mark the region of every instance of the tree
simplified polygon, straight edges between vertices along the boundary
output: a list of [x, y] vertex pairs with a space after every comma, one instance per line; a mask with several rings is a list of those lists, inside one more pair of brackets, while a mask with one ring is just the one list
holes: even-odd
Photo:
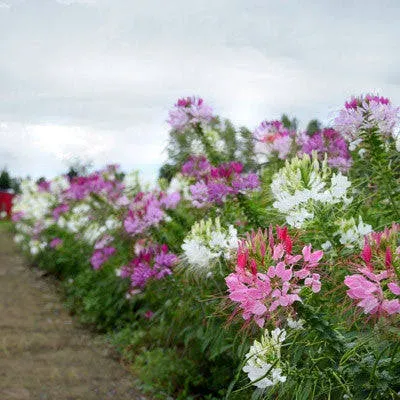
[[306, 130], [307, 134], [311, 136], [322, 129], [322, 125], [320, 121], [316, 119], [312, 119], [308, 124]]
[[12, 181], [10, 176], [9, 173], [5, 167], [1, 172], [0, 175], [0, 190], [7, 190], [11, 188], [12, 186]]
[[92, 162], [90, 161], [84, 161], [79, 158], [80, 157], [76, 157], [68, 161], [67, 166], [69, 167], [67, 173], [69, 179], [73, 179], [75, 177], [80, 176], [84, 176], [88, 175], [88, 174], [92, 168]]
[[281, 121], [285, 128], [289, 129], [296, 130], [298, 126], [298, 122], [297, 118], [292, 118], [291, 120], [287, 114], [282, 114], [281, 119]]

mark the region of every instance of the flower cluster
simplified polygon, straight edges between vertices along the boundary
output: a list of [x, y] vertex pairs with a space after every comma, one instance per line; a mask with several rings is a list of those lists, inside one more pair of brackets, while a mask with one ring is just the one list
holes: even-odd
[[83, 200], [92, 194], [102, 195], [111, 201], [116, 201], [120, 196], [124, 186], [119, 180], [115, 179], [115, 175], [109, 173], [108, 168], [105, 173], [100, 172], [96, 172], [88, 176], [81, 176], [73, 178], [69, 187], [63, 194], [64, 200], [71, 201]]
[[[21, 195], [16, 197], [13, 217], [16, 233], [14, 238], [37, 265], [67, 280], [69, 301], [89, 320], [105, 329], [115, 330], [116, 338], [129, 335], [134, 327], [134, 348], [150, 350], [149, 343], [156, 343], [157, 351], [143, 354], [149, 365], [143, 365], [143, 375], [151, 366], [154, 377], [166, 364], [157, 362], [162, 350], [174, 361], [176, 355], [183, 356], [182, 363], [191, 367], [179, 374], [189, 387], [196, 387], [198, 398], [212, 398], [242, 390], [240, 397], [251, 398], [250, 387], [257, 388], [253, 397], [291, 399], [298, 388], [311, 387], [315, 398], [376, 398], [388, 398], [398, 391], [397, 338], [379, 327], [397, 326], [400, 316], [400, 224], [383, 229], [399, 219], [398, 155], [394, 150], [394, 138], [400, 149], [400, 133], [394, 133], [399, 111], [385, 98], [368, 95], [350, 100], [337, 119], [336, 129], [327, 128], [310, 135], [285, 128], [280, 121], [264, 122], [253, 132], [245, 128], [236, 129], [229, 121], [213, 117], [211, 109], [199, 98], [180, 99], [170, 114], [171, 132], [168, 153], [170, 158], [160, 171], [158, 186], [142, 185], [136, 172], [123, 174], [115, 164], [83, 176], [23, 183]], [[199, 392], [208, 377], [202, 371], [219, 371], [222, 364], [230, 366], [211, 383], [212, 391]], [[350, 311], [380, 325], [354, 324], [345, 318]], [[249, 348], [234, 380], [231, 375], [239, 353]], [[173, 382], [167, 393], [184, 393]], [[139, 293], [131, 303], [127, 303], [121, 288], [128, 299]], [[340, 368], [332, 376], [332, 366], [341, 364]], [[181, 366], [173, 362], [170, 373]], [[380, 377], [370, 382], [370, 373]], [[357, 362], [363, 363], [361, 368], [354, 368]], [[362, 142], [360, 151], [352, 152]], [[235, 341], [240, 333], [240, 345]]]
[[281, 360], [281, 347], [286, 338], [286, 331], [276, 327], [270, 334], [267, 329], [264, 332], [259, 343], [256, 339], [246, 355], [246, 363], [243, 369], [254, 386], [263, 389], [267, 387], [286, 382], [286, 376], [282, 375]]
[[49, 244], [50, 248], [55, 249], [56, 249], [62, 246], [63, 244], [63, 240], [59, 238], [55, 238], [51, 240]]
[[130, 204], [127, 215], [124, 221], [124, 226], [127, 233], [134, 235], [141, 234], [151, 227], [157, 226], [166, 216], [165, 211], [167, 209], [172, 209], [176, 207], [180, 200], [180, 195], [176, 192], [169, 194], [156, 191], [154, 192], [139, 192]]
[[211, 165], [205, 156], [191, 156], [182, 166], [181, 171], [182, 175], [186, 177], [191, 178], [198, 180], [205, 178], [210, 174], [212, 167]]
[[211, 122], [214, 117], [211, 107], [206, 104], [203, 99], [192, 96], [193, 97], [182, 98], [176, 103], [174, 109], [169, 112], [169, 118], [168, 122], [174, 130], [180, 133], [184, 132], [187, 128], [193, 127], [199, 124], [207, 124]]
[[215, 203], [220, 204], [225, 200], [227, 196], [235, 195], [256, 189], [259, 187], [260, 183], [257, 175], [253, 173], [247, 174], [243, 173], [243, 165], [238, 162], [231, 162], [229, 163], [222, 164], [217, 167], [212, 167], [208, 174], [204, 176], [202, 180], [195, 184], [190, 186], [190, 190], [192, 198], [192, 202], [194, 206], [200, 208], [208, 204]]
[[347, 177], [339, 173], [332, 173], [328, 167], [326, 158], [320, 163], [315, 153], [313, 153], [312, 159], [307, 153], [301, 158], [295, 157], [290, 161], [287, 160], [285, 166], [274, 175], [271, 187], [272, 192], [275, 198], [273, 206], [286, 216], [286, 220], [289, 225], [299, 228], [303, 226], [306, 222], [313, 219], [316, 208], [320, 205], [348, 204], [353, 200], [347, 197], [347, 193], [351, 184]]
[[356, 142], [357, 144], [361, 142], [360, 133], [371, 128], [377, 128], [382, 135], [387, 137], [393, 135], [395, 127], [398, 125], [400, 114], [400, 107], [396, 107], [392, 105], [389, 99], [375, 95], [368, 94], [357, 97], [353, 97], [345, 103], [345, 107], [341, 110], [335, 120], [335, 129], [339, 131], [348, 142]]
[[320, 275], [314, 272], [324, 254], [321, 250], [312, 252], [311, 245], [303, 247], [302, 254], [292, 254], [293, 242], [286, 228], [276, 227], [276, 238], [274, 237], [272, 227], [267, 231], [252, 232], [246, 239], [241, 241], [239, 245], [235, 272], [230, 274], [226, 279], [229, 292], [229, 298], [234, 302], [239, 303], [245, 320], [253, 319], [260, 327], [264, 326], [265, 320], [273, 317], [279, 317], [279, 311], [292, 306], [297, 301], [301, 301], [300, 292], [304, 286], [308, 286], [315, 294], [321, 290]]
[[307, 135], [303, 135], [302, 140], [302, 153], [311, 155], [314, 150], [317, 153], [319, 160], [323, 161], [326, 153], [327, 162], [330, 167], [338, 169], [345, 173], [351, 166], [351, 156], [349, 151], [347, 142], [339, 132], [331, 128], [327, 128], [313, 134], [312, 136]]
[[237, 249], [238, 245], [237, 230], [231, 225], [226, 229], [222, 227], [218, 218], [213, 221], [211, 219], [199, 221], [193, 225], [190, 233], [184, 240], [182, 247], [184, 257], [189, 265], [190, 269], [194, 272], [203, 274], [212, 270], [217, 260], [222, 256], [227, 260], [231, 258], [233, 251]]
[[360, 256], [361, 260], [357, 266], [358, 274], [349, 275], [345, 277], [344, 284], [348, 287], [347, 294], [350, 298], [357, 302], [357, 306], [363, 309], [363, 313], [374, 315], [378, 317], [400, 313], [400, 224], [394, 224], [390, 229], [386, 228], [383, 232], [374, 232], [367, 236], [364, 247]]
[[123, 278], [130, 278], [130, 295], [140, 292], [145, 287], [149, 280], [154, 279], [159, 280], [172, 273], [172, 269], [178, 263], [178, 257], [174, 254], [170, 252], [167, 245], [148, 245], [147, 247], [139, 249], [135, 258], [127, 265], [123, 266], [117, 271], [117, 275]]
[[94, 247], [95, 250], [91, 258], [91, 263], [92, 267], [96, 270], [100, 269], [101, 267], [116, 251], [115, 247], [109, 246], [109, 244], [113, 242], [114, 238], [109, 235], [104, 235], [101, 239], [97, 241]]
[[339, 242], [347, 247], [352, 247], [356, 246], [358, 247], [362, 247], [364, 243], [364, 239], [366, 235], [372, 232], [372, 226], [364, 223], [360, 216], [357, 224], [353, 216], [349, 219], [344, 219], [337, 222], [339, 229], [334, 235], [340, 235]]
[[47, 214], [54, 200], [51, 194], [47, 191], [40, 190], [38, 186], [33, 182], [25, 180], [21, 184], [21, 194], [15, 197], [13, 201], [13, 210], [14, 216], [13, 220], [35, 220], [33, 221], [43, 220]]
[[263, 121], [256, 129], [253, 134], [255, 142], [255, 153], [264, 158], [264, 161], [268, 161], [272, 154], [283, 160], [286, 159], [291, 149], [295, 133], [291, 130], [287, 129], [280, 121], [275, 120], [273, 121]]

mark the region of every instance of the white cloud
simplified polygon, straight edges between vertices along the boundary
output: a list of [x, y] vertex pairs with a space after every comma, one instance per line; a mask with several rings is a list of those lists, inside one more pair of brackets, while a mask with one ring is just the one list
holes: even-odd
[[[284, 3], [273, 1], [205, 0], [200, 2], [149, 0], [41, 0], [37, 2], [9, 0], [14, 12], [0, 14], [0, 54], [8, 54], [0, 60], [0, 120], [8, 124], [0, 149], [1, 160], [26, 174], [33, 168], [41, 174], [62, 168], [61, 159], [73, 153], [91, 157], [96, 163], [119, 162], [125, 167], [160, 164], [166, 156], [162, 152], [168, 136], [166, 123], [168, 109], [179, 96], [199, 94], [221, 115], [253, 128], [264, 118], [277, 118], [284, 112], [297, 116], [305, 123], [314, 116], [327, 122], [349, 95], [370, 91], [378, 91], [399, 103], [400, 61], [396, 39], [400, 32], [400, 28], [391, 23], [400, 12], [396, 1], [385, 0], [385, 6], [366, 0], [362, 8], [348, 1], [345, 8], [316, 2]], [[72, 7], [75, 2], [97, 7]], [[71, 6], [61, 7], [56, 2]]]
[[64, 5], [80, 4], [89, 5], [94, 5], [96, 4], [96, 0], [54, 0], [58, 3]]

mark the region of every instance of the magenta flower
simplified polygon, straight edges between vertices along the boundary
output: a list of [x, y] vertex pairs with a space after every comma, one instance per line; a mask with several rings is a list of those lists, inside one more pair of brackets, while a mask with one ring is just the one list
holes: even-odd
[[152, 319], [154, 315], [154, 312], [150, 310], [149, 310], [145, 312], [144, 317], [147, 319]]
[[228, 287], [230, 300], [239, 304], [244, 319], [249, 320], [253, 319], [260, 327], [264, 326], [265, 320], [281, 314], [286, 309], [292, 314], [291, 308], [296, 301], [302, 301], [300, 293], [304, 286], [309, 286], [315, 294], [321, 290], [320, 275], [312, 272], [318, 265], [323, 255], [322, 251], [312, 252], [311, 245], [303, 247], [302, 255], [292, 253], [293, 240], [289, 235], [286, 228], [276, 227], [276, 238], [271, 228], [267, 231], [252, 232], [240, 243], [237, 256], [237, 265], [234, 273], [232, 273], [225, 279]]
[[201, 180], [195, 184], [189, 187], [192, 197], [192, 203], [195, 207], [199, 208], [211, 203], [215, 203], [219, 204], [223, 203], [228, 196], [236, 195], [239, 193], [244, 193], [258, 188], [260, 184], [257, 175], [252, 173], [248, 174], [243, 173], [243, 165], [238, 162], [231, 162], [229, 163], [222, 164], [217, 167], [212, 167], [207, 173], [203, 175]]
[[400, 107], [396, 107], [392, 105], [389, 99], [374, 95], [368, 94], [357, 97], [353, 97], [345, 103], [345, 107], [341, 110], [335, 120], [335, 129], [340, 132], [349, 143], [356, 140], [361, 140], [360, 136], [360, 132], [373, 127], [378, 128], [380, 133], [385, 137], [392, 135], [399, 122], [400, 111]]
[[400, 314], [400, 283], [398, 274], [398, 270], [400, 265], [400, 251], [398, 245], [400, 226], [399, 224], [393, 224], [391, 228], [387, 228], [382, 232], [376, 232], [368, 235], [363, 249], [360, 255], [361, 263], [358, 264], [357, 269], [359, 273], [351, 275], [345, 277], [344, 283], [348, 288], [347, 295], [356, 302], [357, 307], [362, 308], [364, 313], [377, 316], [378, 318], [394, 314]]
[[49, 181], [44, 180], [37, 184], [38, 188], [38, 191], [41, 192], [49, 192], [50, 190], [50, 186], [51, 182]]
[[180, 133], [191, 127], [201, 124], [207, 124], [211, 122], [214, 117], [212, 109], [204, 103], [203, 99], [199, 98], [193, 96], [193, 97], [182, 98], [175, 104], [174, 109], [169, 112], [169, 118], [168, 122], [174, 130]]
[[182, 175], [198, 180], [206, 177], [210, 172], [212, 167], [211, 165], [205, 156], [191, 156], [183, 165], [181, 169]]
[[106, 234], [99, 240], [95, 243], [94, 248], [95, 250], [99, 250], [103, 249], [115, 240], [114, 239], [111, 235]]
[[50, 241], [49, 246], [53, 249], [61, 247], [63, 243], [63, 240], [59, 238], [55, 238]]
[[121, 267], [119, 275], [123, 278], [129, 278], [131, 283], [130, 293], [132, 294], [136, 293], [147, 285], [148, 281], [153, 279], [158, 280], [172, 274], [172, 270], [178, 261], [178, 257], [174, 254], [169, 252], [167, 245], [150, 245], [141, 249], [138, 254], [128, 265]]
[[103, 247], [102, 249], [96, 250], [95, 251], [92, 256], [90, 261], [92, 266], [95, 270], [97, 270], [107, 261], [108, 261], [111, 256], [115, 253], [116, 249], [113, 247]]
[[129, 206], [128, 213], [124, 221], [124, 225], [126, 232], [135, 235], [145, 232], [149, 228], [157, 226], [166, 216], [165, 211], [167, 209], [171, 209], [176, 208], [180, 200], [180, 194], [178, 193], [167, 194], [162, 192], [139, 192]]
[[114, 174], [106, 174], [105, 171], [99, 171], [87, 176], [73, 178], [68, 189], [63, 193], [63, 197], [66, 201], [75, 200], [82, 200], [93, 194], [100, 195], [106, 197], [110, 202], [114, 203], [121, 197], [124, 186], [119, 180], [117, 180]]
[[69, 205], [65, 203], [63, 203], [59, 205], [53, 210], [53, 219], [57, 222], [61, 215], [69, 211]]
[[323, 160], [326, 153], [328, 165], [334, 168], [337, 168], [343, 172], [347, 171], [350, 168], [352, 161], [347, 142], [340, 133], [331, 128], [327, 128], [317, 132], [311, 136], [303, 135], [302, 139], [302, 148], [301, 153], [309, 154], [311, 155], [313, 151], [317, 152], [319, 160]]

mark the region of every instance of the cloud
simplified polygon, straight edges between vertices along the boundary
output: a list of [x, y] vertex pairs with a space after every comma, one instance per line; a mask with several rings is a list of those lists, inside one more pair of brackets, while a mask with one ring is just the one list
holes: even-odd
[[54, 0], [58, 3], [64, 5], [82, 4], [87, 5], [94, 5], [96, 4], [96, 0]]
[[[396, 1], [385, 0], [384, 5], [365, 0], [362, 8], [354, 2], [346, 2], [345, 6], [310, 1], [294, 3], [254, 0], [244, 3], [238, 0], [204, 1], [200, 2], [148, 0], [137, 1], [123, 0], [63, 0], [64, 8], [55, 0], [40, 0], [33, 2], [10, 0], [12, 8], [7, 15], [0, 13], [0, 53], [7, 56], [0, 59], [0, 120], [13, 127], [18, 144], [7, 136], [1, 147], [4, 158], [11, 166], [27, 173], [34, 167], [42, 174], [63, 168], [62, 158], [75, 152], [94, 159], [96, 163], [117, 161], [130, 168], [136, 165], [159, 165], [165, 157], [163, 151], [168, 135], [166, 122], [168, 109], [179, 96], [198, 94], [211, 104], [217, 113], [253, 128], [263, 119], [279, 117], [284, 111], [298, 117], [305, 123], [316, 117], [327, 123], [348, 96], [367, 91], [378, 91], [400, 104], [398, 71], [400, 62], [396, 39], [400, 33], [400, 27], [390, 22], [400, 15]], [[96, 7], [73, 7], [74, 3], [90, 5]], [[42, 164], [40, 154], [44, 154], [48, 164]]]

